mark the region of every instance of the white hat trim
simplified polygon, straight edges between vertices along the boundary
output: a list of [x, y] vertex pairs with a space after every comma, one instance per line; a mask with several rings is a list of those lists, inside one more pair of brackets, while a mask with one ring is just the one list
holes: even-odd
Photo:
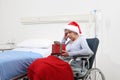
[[67, 25], [66, 24], [65, 29], [66, 29], [70, 30], [79, 34], [80, 34], [79, 31], [78, 27], [77, 26]]

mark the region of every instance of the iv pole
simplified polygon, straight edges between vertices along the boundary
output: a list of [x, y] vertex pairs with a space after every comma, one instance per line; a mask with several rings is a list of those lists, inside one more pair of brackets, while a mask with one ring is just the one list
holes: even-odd
[[[98, 29], [101, 24], [102, 14], [101, 15], [101, 10], [95, 10], [97, 9], [93, 10], [94, 20], [95, 21], [94, 34], [95, 38], [99, 37], [98, 36]], [[95, 58], [95, 69], [96, 67], [96, 56]], [[99, 22], [99, 26], [98, 24]]]
[[[94, 34], [95, 38], [97, 38], [97, 14], [96, 16], [97, 10], [93, 10], [94, 17], [95, 21]], [[95, 61], [94, 66], [96, 69], [96, 58], [95, 56]]]

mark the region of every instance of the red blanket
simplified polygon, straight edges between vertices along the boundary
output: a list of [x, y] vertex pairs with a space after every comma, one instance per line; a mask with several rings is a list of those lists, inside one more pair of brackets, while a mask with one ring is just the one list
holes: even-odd
[[62, 60], [54, 56], [48, 56], [47, 58], [43, 58], [35, 60], [29, 67], [28, 70], [28, 78], [30, 78], [30, 80], [74, 80], [73, 74], [72, 70], [70, 66], [67, 62], [65, 62]]

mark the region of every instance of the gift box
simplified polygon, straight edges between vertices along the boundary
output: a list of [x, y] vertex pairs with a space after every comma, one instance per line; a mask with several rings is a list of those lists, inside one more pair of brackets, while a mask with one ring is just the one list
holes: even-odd
[[62, 52], [62, 50], [66, 50], [66, 45], [57, 41], [54, 41], [54, 44], [52, 44], [52, 55], [60, 55]]

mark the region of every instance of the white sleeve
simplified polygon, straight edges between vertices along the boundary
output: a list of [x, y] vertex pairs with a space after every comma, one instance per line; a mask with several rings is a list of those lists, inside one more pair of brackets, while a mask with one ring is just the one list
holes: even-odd
[[89, 47], [87, 43], [86, 38], [82, 37], [80, 40], [80, 42], [82, 49], [75, 51], [69, 52], [69, 56], [82, 55], [93, 55], [93, 52]]

